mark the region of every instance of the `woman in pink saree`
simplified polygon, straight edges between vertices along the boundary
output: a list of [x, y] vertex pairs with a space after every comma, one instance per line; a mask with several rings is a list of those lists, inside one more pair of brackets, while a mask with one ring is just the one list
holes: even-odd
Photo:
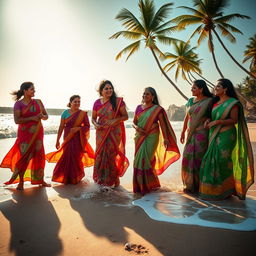
[[12, 93], [16, 102], [14, 106], [14, 120], [18, 127], [17, 138], [14, 145], [4, 158], [0, 166], [3, 168], [10, 168], [13, 174], [10, 180], [4, 184], [8, 185], [14, 183], [18, 183], [17, 190], [23, 190], [25, 180], [26, 181], [31, 181], [31, 184], [40, 184], [44, 186], [50, 186], [43, 180], [44, 174], [45, 161], [44, 154], [44, 147], [43, 142], [44, 132], [41, 120], [47, 120], [48, 116], [40, 99], [33, 99], [35, 92], [35, 88], [33, 82], [25, 82], [21, 85], [19, 90]]
[[96, 100], [93, 107], [92, 120], [96, 130], [96, 145], [95, 160], [93, 176], [94, 181], [100, 185], [117, 187], [120, 183], [119, 178], [122, 177], [129, 165], [129, 162], [125, 155], [125, 140], [126, 142], [125, 134], [124, 121], [128, 119], [128, 116], [125, 105], [122, 98], [117, 97], [111, 82], [107, 80], [103, 80], [100, 84], [98, 91], [100, 95], [100, 99]]
[[[57, 150], [56, 152], [47, 153], [46, 158], [48, 162], [57, 162], [53, 172], [52, 181], [67, 184], [76, 184], [80, 182], [85, 175], [84, 168], [87, 167], [92, 166], [94, 162], [94, 152], [89, 143], [88, 144], [90, 126], [87, 114], [87, 112], [80, 110], [80, 95], [72, 95], [70, 99], [68, 106], [70, 108], [63, 112], [61, 116], [61, 120], [57, 136], [56, 146]], [[63, 132], [64, 129], [64, 141], [60, 148], [60, 138]]]

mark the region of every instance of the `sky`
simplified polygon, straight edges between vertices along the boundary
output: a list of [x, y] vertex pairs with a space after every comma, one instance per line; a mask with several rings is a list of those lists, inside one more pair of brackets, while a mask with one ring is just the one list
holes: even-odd
[[[21, 82], [30, 81], [34, 82], [36, 90], [36, 97], [42, 100], [46, 108], [65, 108], [72, 94], [79, 94], [82, 100], [81, 109], [92, 109], [93, 102], [98, 98], [97, 88], [101, 80], [107, 79], [112, 81], [118, 96], [123, 97], [129, 110], [133, 110], [140, 103], [143, 89], [149, 85], [156, 89], [161, 105], [166, 108], [171, 104], [184, 105], [185, 101], [175, 90], [161, 73], [149, 49], [143, 47], [126, 62], [124, 57], [116, 61], [114, 56], [131, 42], [124, 39], [109, 40], [110, 36], [118, 31], [123, 30], [121, 23], [114, 18], [122, 8], [127, 8], [139, 18], [138, 0], [4, 0], [0, 0], [0, 106], [13, 106], [13, 101], [10, 92], [19, 89]], [[237, 35], [237, 44], [231, 44], [228, 40], [222, 39], [236, 59], [241, 63], [243, 59], [243, 53], [250, 39], [256, 32], [256, 2], [252, 0], [230, 0], [230, 4], [223, 14], [238, 13], [250, 16], [250, 20], [238, 19], [231, 24], [242, 30], [243, 35]], [[230, 79], [235, 84], [240, 83], [247, 74], [236, 66], [222, 49], [218, 42], [214, 41], [217, 59], [225, 77]], [[196, 51], [203, 61], [201, 66], [204, 76], [214, 83], [219, 77], [208, 50], [206, 40]], [[173, 9], [170, 14], [170, 19], [187, 12], [176, 7], [183, 5], [193, 7], [192, 0], [178, 0], [172, 1], [154, 0], [157, 9], [165, 3], [174, 2]], [[195, 27], [176, 33], [170, 36], [186, 41]], [[190, 85], [178, 78], [177, 85], [189, 98], [191, 96]], [[158, 44], [159, 48], [164, 52], [172, 52], [172, 47]], [[196, 38], [190, 42], [192, 47], [197, 45]], [[168, 73], [174, 82], [174, 71]], [[243, 65], [248, 69], [249, 63]]]

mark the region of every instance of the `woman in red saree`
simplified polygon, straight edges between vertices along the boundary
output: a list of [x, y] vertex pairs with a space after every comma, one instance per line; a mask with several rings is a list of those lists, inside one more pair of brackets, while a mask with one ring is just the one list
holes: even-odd
[[[134, 163], [133, 186], [134, 193], [140, 193], [143, 195], [159, 188], [160, 188], [160, 183], [158, 177], [158, 175], [162, 174], [171, 164], [179, 159], [180, 153], [176, 142], [176, 138], [165, 111], [159, 104], [157, 94], [154, 88], [148, 86], [143, 93], [143, 103], [136, 108], [134, 119], [133, 121], [136, 132], [135, 139], [135, 154]], [[158, 128], [160, 124], [161, 129]]]
[[111, 82], [107, 80], [105, 80], [100, 83], [99, 89], [100, 99], [96, 100], [93, 107], [92, 120], [96, 130], [96, 145], [95, 160], [93, 178], [95, 182], [101, 185], [118, 187], [120, 183], [119, 177], [122, 177], [129, 165], [129, 162], [125, 155], [125, 134], [124, 121], [128, 119], [128, 115], [122, 98], [117, 97]]
[[[53, 172], [52, 181], [67, 184], [76, 184], [80, 182], [84, 176], [84, 168], [87, 167], [92, 166], [94, 162], [94, 152], [89, 143], [88, 144], [90, 126], [87, 114], [87, 112], [80, 110], [80, 95], [72, 95], [70, 99], [68, 106], [70, 109], [64, 111], [61, 116], [61, 120], [60, 125], [58, 131], [56, 145], [57, 151], [46, 154], [46, 160], [49, 162], [57, 162]], [[64, 141], [60, 148], [60, 138], [63, 132], [64, 129]]]
[[35, 88], [32, 82], [25, 82], [21, 85], [19, 90], [12, 93], [16, 102], [14, 106], [14, 120], [18, 127], [17, 138], [14, 145], [4, 158], [0, 166], [3, 168], [10, 168], [13, 174], [10, 180], [4, 184], [8, 185], [14, 183], [19, 183], [17, 187], [18, 190], [23, 190], [24, 182], [27, 181], [31, 181], [31, 184], [40, 184], [44, 186], [50, 186], [43, 180], [45, 163], [43, 142], [44, 132], [41, 120], [47, 120], [48, 116], [42, 103], [39, 99], [33, 99], [35, 92]]

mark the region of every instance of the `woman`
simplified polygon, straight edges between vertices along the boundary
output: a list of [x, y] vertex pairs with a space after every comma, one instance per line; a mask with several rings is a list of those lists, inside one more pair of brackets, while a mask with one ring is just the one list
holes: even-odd
[[[80, 182], [84, 176], [84, 167], [88, 167], [93, 165], [94, 161], [94, 154], [93, 150], [88, 142], [90, 125], [87, 114], [85, 111], [80, 110], [80, 95], [74, 95], [70, 97], [68, 105], [66, 105], [70, 108], [66, 110], [62, 113], [60, 125], [58, 131], [56, 143], [56, 148], [58, 151], [46, 154], [46, 158], [48, 162], [57, 162], [53, 172], [52, 181], [67, 184], [76, 184]], [[64, 129], [64, 141], [60, 148], [60, 138], [63, 132]]]
[[40, 184], [43, 186], [51, 186], [44, 181], [44, 170], [45, 164], [43, 140], [44, 132], [41, 120], [48, 120], [48, 115], [40, 99], [33, 99], [35, 92], [35, 88], [33, 82], [23, 82], [21, 85], [19, 90], [12, 93], [16, 102], [14, 106], [14, 120], [18, 127], [17, 138], [14, 145], [4, 158], [0, 166], [3, 168], [10, 168], [13, 174], [10, 180], [4, 184], [8, 185], [14, 183], [18, 183], [17, 190], [23, 190], [25, 181], [31, 181], [31, 184]]
[[253, 182], [254, 176], [254, 171], [252, 149], [249, 138], [247, 125], [244, 117], [243, 108], [236, 95], [233, 85], [229, 79], [219, 79], [214, 91], [216, 96], [213, 102], [213, 106], [211, 116], [211, 120], [207, 120], [205, 124], [210, 130], [209, 133], [209, 144], [208, 149], [202, 161], [200, 172], [200, 182], [199, 193], [202, 198], [210, 200], [223, 199], [227, 198], [233, 194], [238, 196], [241, 199], [245, 199], [246, 193], [248, 189]]
[[187, 130], [187, 136], [186, 143], [184, 147], [181, 172], [182, 174], [182, 179], [184, 187], [184, 192], [191, 193], [197, 193], [199, 189], [199, 173], [200, 169], [201, 161], [207, 149], [208, 143], [208, 129], [204, 127], [204, 123], [209, 116], [209, 110], [212, 100], [212, 95], [209, 90], [204, 80], [194, 80], [191, 90], [194, 97], [189, 99], [186, 105], [187, 109], [187, 113], [184, 120], [183, 129], [181, 134], [180, 141], [183, 144], [185, 140], [185, 133]]
[[[160, 188], [160, 183], [157, 175], [162, 174], [167, 168], [171, 164], [179, 159], [180, 155], [176, 142], [176, 138], [164, 109], [159, 104], [157, 95], [155, 89], [151, 87], [147, 87], [143, 93], [142, 104], [137, 106], [133, 122], [133, 125], [136, 131], [135, 140], [135, 156], [134, 163], [133, 186], [134, 193], [140, 193], [143, 195], [153, 190]], [[160, 123], [161, 130], [158, 128]]]
[[96, 145], [95, 160], [93, 176], [94, 181], [100, 185], [117, 187], [120, 184], [119, 177], [122, 177], [129, 165], [129, 162], [125, 155], [125, 143], [126, 139], [125, 134], [124, 121], [128, 119], [128, 116], [125, 105], [122, 98], [117, 97], [111, 82], [107, 80], [105, 80], [100, 83], [98, 91], [100, 95], [100, 99], [96, 100], [93, 106], [92, 119], [92, 123], [94, 124], [96, 131]]

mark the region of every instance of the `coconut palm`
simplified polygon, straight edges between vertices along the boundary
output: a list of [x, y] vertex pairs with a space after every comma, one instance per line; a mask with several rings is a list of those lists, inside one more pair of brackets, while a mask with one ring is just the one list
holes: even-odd
[[[172, 61], [165, 65], [164, 70], [167, 72], [176, 67], [175, 78], [176, 82], [181, 71], [182, 78], [188, 82], [190, 84], [191, 84], [191, 80], [190, 75], [194, 78], [194, 77], [191, 73], [193, 72], [197, 74], [202, 78], [206, 81], [206, 79], [202, 77], [201, 73], [200, 64], [202, 60], [198, 59], [198, 55], [193, 51], [197, 48], [195, 47], [191, 48], [189, 44], [181, 41], [179, 42], [175, 42], [174, 45], [174, 50], [175, 54], [167, 52], [164, 56], [164, 59], [170, 60]], [[209, 84], [209, 87], [213, 88], [213, 86]]]
[[117, 14], [116, 19], [122, 22], [122, 24], [127, 30], [120, 31], [111, 36], [110, 39], [116, 39], [121, 36], [129, 40], [135, 41], [120, 51], [116, 57], [117, 61], [123, 54], [127, 54], [127, 61], [134, 53], [140, 49], [141, 44], [145, 44], [143, 45], [150, 50], [154, 57], [161, 72], [172, 85], [180, 94], [184, 99], [188, 99], [178, 87], [167, 75], [162, 68], [156, 54], [164, 55], [161, 51], [157, 46], [157, 41], [164, 44], [170, 44], [178, 40], [167, 36], [167, 35], [172, 32], [177, 30], [177, 26], [171, 26], [171, 21], [167, 21], [168, 15], [172, 8], [173, 3], [169, 3], [162, 5], [156, 12], [155, 9], [154, 2], [151, 0], [139, 0], [138, 5], [141, 16], [138, 18], [130, 11], [124, 8]]
[[244, 53], [245, 58], [244, 58], [243, 62], [249, 61], [249, 60], [251, 61], [250, 65], [250, 69], [252, 73], [256, 74], [256, 33], [253, 37], [249, 38], [250, 42], [250, 44], [246, 46], [247, 48], [247, 49]]
[[251, 18], [248, 16], [236, 13], [223, 16], [223, 12], [224, 8], [229, 4], [229, 0], [193, 0], [195, 8], [185, 6], [181, 6], [178, 8], [183, 8], [193, 13], [190, 15], [180, 15], [171, 21], [177, 22], [179, 27], [184, 28], [190, 25], [200, 24], [196, 29], [195, 29], [190, 38], [194, 37], [197, 34], [199, 34], [198, 45], [204, 40], [208, 37], [208, 43], [209, 49], [212, 55], [216, 68], [222, 78], [223, 74], [217, 64], [214, 49], [213, 38], [213, 34], [214, 34], [222, 46], [234, 62], [244, 71], [248, 74], [252, 76], [256, 77], [253, 73], [244, 68], [233, 56], [229, 51], [221, 39], [217, 31], [219, 31], [223, 37], [227, 38], [231, 43], [235, 43], [236, 39], [233, 33], [238, 33], [243, 34], [240, 30], [228, 23], [236, 18], [247, 19]]

